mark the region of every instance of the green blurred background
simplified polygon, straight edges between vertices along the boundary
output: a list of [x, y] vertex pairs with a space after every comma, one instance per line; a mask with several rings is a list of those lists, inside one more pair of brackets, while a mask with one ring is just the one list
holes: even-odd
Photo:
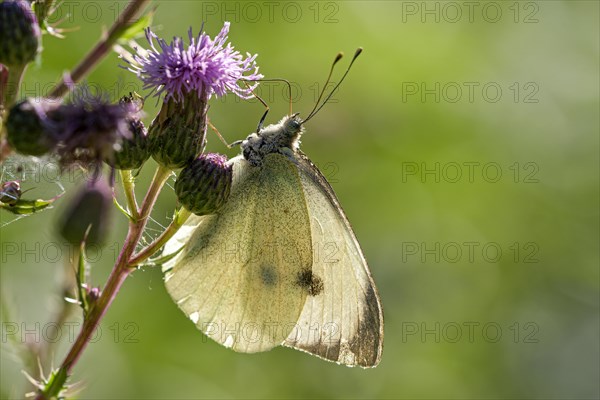
[[[102, 331], [77, 365], [74, 379], [85, 382], [82, 398], [599, 398], [599, 387], [599, 3], [595, 1], [457, 2], [344, 1], [340, 2], [236, 2], [158, 1], [154, 29], [161, 37], [186, 36], [188, 26], [216, 35], [225, 19], [232, 22], [230, 40], [242, 52], [258, 53], [261, 70], [267, 77], [284, 77], [294, 82], [294, 110], [307, 115], [337, 51], [351, 54], [359, 45], [366, 49], [333, 100], [309, 124], [301, 146], [331, 181], [361, 243], [381, 295], [385, 317], [385, 339], [382, 363], [375, 370], [349, 369], [283, 347], [256, 355], [237, 354], [205, 338], [174, 305], [164, 288], [158, 269], [139, 270], [128, 280], [102, 323]], [[53, 210], [4, 225], [1, 231], [2, 249], [1, 288], [11, 314], [3, 313], [0, 395], [20, 398], [26, 387], [21, 364], [6, 329], [18, 327], [12, 338], [20, 342], [26, 328], [41, 334], [58, 307], [66, 254], [55, 232], [55, 220], [80, 180], [68, 175], [61, 180], [68, 193]], [[61, 7], [64, 28], [80, 27], [62, 39], [45, 36], [42, 62], [29, 68], [23, 95], [41, 95], [86, 52], [125, 3], [65, 1]], [[230, 142], [253, 132], [264, 108], [256, 101], [242, 102], [231, 97], [212, 101], [211, 120]], [[124, 64], [111, 54], [89, 77], [89, 83], [108, 90], [114, 98], [141, 87], [133, 74], [117, 67]], [[124, 216], [115, 214], [111, 243], [94, 255], [93, 282], [99, 286], [105, 281], [126, 228]], [[60, 192], [52, 167], [37, 168], [31, 164], [23, 185], [34, 198]], [[277, 121], [288, 109], [285, 86], [266, 83], [259, 92], [272, 107], [267, 122]], [[151, 236], [167, 223], [176, 200], [168, 188], [154, 211]], [[71, 339], [65, 327], [53, 361], [59, 364]], [[228, 150], [209, 132], [209, 150], [234, 156], [238, 150]], [[140, 174], [138, 189], [144, 189], [153, 169], [148, 164]], [[151, 99], [146, 106], [149, 122], [157, 107]], [[5, 179], [17, 174], [14, 165], [4, 167]], [[76, 310], [70, 320], [77, 326], [81, 314]], [[13, 219], [3, 212], [2, 224]]]

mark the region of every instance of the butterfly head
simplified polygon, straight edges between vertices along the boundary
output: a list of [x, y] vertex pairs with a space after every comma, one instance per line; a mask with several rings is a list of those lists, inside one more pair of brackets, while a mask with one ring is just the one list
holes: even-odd
[[260, 129], [257, 133], [250, 134], [241, 144], [242, 151], [245, 159], [253, 165], [261, 165], [263, 159], [267, 154], [278, 153], [285, 155], [291, 155], [298, 150], [300, 142], [300, 137], [304, 131], [303, 122], [298, 113], [282, 117], [278, 123], [269, 125]]
[[303, 131], [303, 120], [299, 117], [299, 113], [296, 113], [285, 117], [278, 123], [282, 125], [282, 130], [281, 134], [285, 137], [292, 139], [297, 141], [299, 137]]

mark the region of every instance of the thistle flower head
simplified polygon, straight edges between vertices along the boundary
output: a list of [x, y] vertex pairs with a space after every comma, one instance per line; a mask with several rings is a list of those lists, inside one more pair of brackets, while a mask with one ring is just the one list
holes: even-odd
[[257, 83], [242, 87], [237, 83], [241, 79], [255, 80], [262, 78], [255, 61], [257, 55], [250, 55], [248, 52], [244, 58], [239, 51], [235, 51], [231, 43], [226, 44], [230, 24], [226, 21], [220, 32], [213, 40], [202, 31], [195, 39], [190, 28], [189, 33], [189, 45], [185, 45], [182, 38], [174, 37], [170, 44], [160, 38], [149, 29], [146, 30], [146, 36], [150, 46], [149, 50], [136, 49], [137, 53], [133, 58], [139, 65], [132, 65], [129, 69], [137, 75], [143, 81], [145, 89], [152, 89], [158, 97], [164, 94], [166, 102], [171, 97], [177, 102], [182, 102], [186, 94], [196, 93], [200, 97], [204, 91], [208, 96], [224, 96], [228, 91], [234, 93], [242, 98], [248, 98], [252, 96], [252, 90], [256, 87]]
[[60, 160], [61, 165], [66, 166], [76, 163], [87, 164], [99, 164], [104, 159], [111, 159], [114, 152], [120, 149], [123, 140], [133, 138], [130, 129], [130, 120], [136, 118], [141, 111], [139, 105], [134, 102], [112, 104], [106, 99], [101, 96], [77, 96], [72, 103], [62, 105], [54, 118], [45, 119], [46, 127], [58, 144], [55, 150]]

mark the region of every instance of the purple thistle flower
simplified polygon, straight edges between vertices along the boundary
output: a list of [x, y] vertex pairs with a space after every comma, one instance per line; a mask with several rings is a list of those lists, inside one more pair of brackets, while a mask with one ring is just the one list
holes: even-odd
[[[230, 24], [226, 21], [221, 31], [213, 41], [209, 36], [202, 32], [194, 39], [191, 27], [189, 33], [189, 44], [186, 48], [181, 37], [174, 37], [170, 44], [156, 35], [148, 28], [146, 32], [146, 37], [151, 46], [149, 50], [136, 49], [137, 53], [133, 57], [139, 66], [131, 65], [130, 70], [138, 75], [144, 84], [144, 89], [152, 89], [157, 97], [165, 93], [165, 101], [171, 98], [177, 102], [182, 102], [187, 94], [196, 93], [199, 98], [204, 91], [209, 97], [213, 94], [217, 96], [223, 96], [229, 91], [245, 99], [250, 98], [254, 89], [259, 83], [251, 84], [247, 87], [238, 85], [238, 81], [242, 79], [255, 80], [260, 79], [264, 76], [259, 73], [255, 60], [257, 56], [247, 53], [245, 58], [228, 43], [225, 47]], [[154, 45], [155, 38], [159, 48]]]
[[46, 129], [58, 144], [55, 150], [63, 167], [77, 163], [85, 165], [89, 163], [98, 166], [103, 160], [112, 159], [115, 151], [119, 150], [123, 140], [133, 138], [130, 129], [130, 120], [138, 117], [141, 112], [140, 105], [132, 102], [128, 103], [112, 104], [106, 99], [100, 96], [90, 96], [85, 93], [75, 97], [73, 103], [61, 105], [51, 117], [42, 119]]

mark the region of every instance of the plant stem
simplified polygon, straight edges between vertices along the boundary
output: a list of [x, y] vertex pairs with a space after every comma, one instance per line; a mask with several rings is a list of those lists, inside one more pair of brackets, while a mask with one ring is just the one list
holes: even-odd
[[59, 98], [63, 97], [69, 90], [71, 85], [78, 82], [82, 79], [105, 57], [116, 42], [124, 30], [130, 25], [133, 20], [150, 0], [131, 0], [126, 8], [112, 26], [106, 36], [97, 43], [94, 47], [74, 69], [71, 73], [67, 75], [69, 82], [67, 83], [64, 78], [53, 88], [48, 97]]
[[2, 102], [1, 105], [5, 110], [9, 110], [15, 102], [18, 96], [20, 85], [26, 69], [28, 65], [23, 65], [19, 66], [11, 66], [8, 70], [8, 78], [0, 100]]
[[163, 231], [159, 237], [154, 240], [151, 244], [147, 246], [141, 251], [135, 255], [129, 260], [129, 264], [131, 267], [135, 267], [150, 257], [155, 253], [177, 232], [190, 216], [191, 212], [182, 207], [177, 213], [170, 225]]
[[100, 296], [95, 304], [91, 307], [90, 311], [76, 340], [73, 344], [52, 381], [38, 393], [36, 399], [48, 399], [58, 396], [74, 366], [79, 359], [107, 310], [115, 298], [121, 286], [125, 280], [134, 269], [129, 267], [129, 260], [142, 235], [149, 216], [162, 187], [171, 174], [170, 170], [159, 165], [139, 211], [140, 218], [135, 221], [129, 221], [129, 227], [127, 235], [120, 253], [114, 267]]
[[4, 83], [0, 81], [0, 162], [4, 161], [13, 151], [10, 147], [6, 138], [6, 131], [3, 129], [4, 121], [9, 110], [15, 102], [18, 97], [19, 90], [27, 65], [22, 66], [11, 66], [8, 70], [7, 79]]
[[139, 212], [134, 189], [134, 180], [132, 175], [131, 170], [120, 170], [123, 188], [126, 198], [128, 207], [128, 211], [135, 221], [139, 219]]

